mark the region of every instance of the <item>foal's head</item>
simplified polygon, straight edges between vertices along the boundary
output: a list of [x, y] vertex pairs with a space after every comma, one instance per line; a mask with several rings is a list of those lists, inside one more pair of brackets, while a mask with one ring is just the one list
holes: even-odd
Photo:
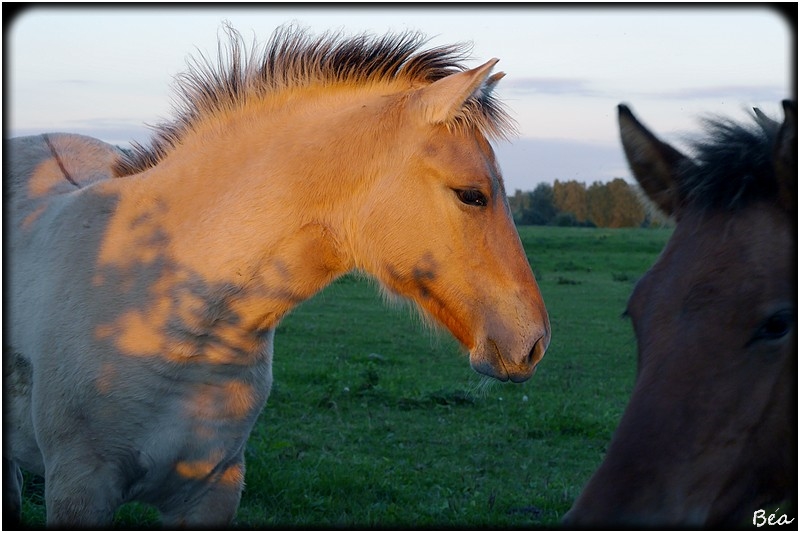
[[[471, 70], [448, 71], [430, 76], [431, 82], [418, 82], [390, 96], [377, 122], [384, 131], [374, 134], [377, 145], [366, 149], [385, 152], [370, 156], [377, 161], [373, 179], [359, 208], [350, 237], [358, 267], [376, 276], [391, 291], [410, 298], [452, 332], [470, 351], [471, 364], [476, 371], [503, 380], [522, 381], [530, 377], [549, 344], [550, 332], [546, 310], [512, 220], [499, 166], [487, 137], [504, 133], [505, 117], [490, 93], [503, 74], [489, 75], [496, 59]], [[439, 50], [437, 63], [444, 58]]]
[[797, 298], [797, 129], [795, 104], [786, 102], [784, 124], [776, 123], [757, 112], [751, 125], [722, 121], [709, 121], [708, 139], [696, 144], [691, 160], [650, 133], [624, 106], [620, 106], [620, 124], [623, 144], [634, 175], [652, 201], [678, 222], [674, 233], [656, 263], [637, 284], [628, 305], [639, 347], [638, 375], [633, 393], [606, 457], [568, 516], [580, 523], [705, 524], [749, 522], [760, 507], [791, 496], [796, 489]]
[[391, 156], [362, 206], [356, 242], [363, 268], [376, 275], [391, 291], [410, 297], [445, 326], [471, 351], [471, 364], [477, 371], [504, 380], [522, 381], [529, 378], [548, 345], [550, 333], [547, 314], [511, 217], [498, 164], [480, 121], [486, 121], [489, 92], [500, 76], [488, 76], [494, 60], [473, 70], [454, 74], [403, 95]]
[[[503, 74], [491, 74], [495, 59], [469, 71], [462, 65], [463, 45], [422, 50], [423, 39], [416, 34], [382, 37], [361, 36], [347, 40], [330, 34], [314, 39], [291, 27], [279, 30], [260, 56], [244, 52], [234, 31], [230, 56], [218, 66], [200, 65], [179, 80], [186, 103], [178, 121], [161, 128], [152, 146], [119, 163], [118, 174], [138, 172], [168, 157], [194, 131], [242, 131], [254, 132], [247, 142], [228, 141], [239, 165], [258, 157], [269, 159], [256, 172], [252, 189], [269, 189], [268, 204], [259, 200], [258, 208], [277, 221], [268, 231], [294, 232], [294, 237], [321, 240], [299, 249], [312, 250], [326, 261], [307, 253], [302, 261], [317, 266], [297, 270], [327, 278], [353, 268], [368, 272], [392, 292], [411, 299], [450, 331], [470, 352], [471, 364], [477, 371], [502, 380], [522, 381], [530, 377], [549, 344], [550, 328], [545, 307], [510, 215], [502, 178], [489, 139], [507, 135], [512, 123], [491, 92]], [[312, 231], [292, 230], [292, 226], [324, 228]], [[304, 280], [314, 290], [323, 284]]]

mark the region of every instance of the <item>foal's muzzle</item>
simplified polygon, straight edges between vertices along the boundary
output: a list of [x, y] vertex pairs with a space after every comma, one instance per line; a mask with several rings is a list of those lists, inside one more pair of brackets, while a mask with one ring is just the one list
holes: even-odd
[[504, 351], [496, 341], [490, 339], [478, 345], [470, 354], [470, 364], [475, 371], [503, 382], [510, 381], [520, 383], [529, 379], [534, 373], [537, 365], [544, 355], [549, 343], [549, 334], [544, 333], [534, 342], [532, 347], [526, 350], [521, 350], [521, 355], [516, 357], [509, 351]]

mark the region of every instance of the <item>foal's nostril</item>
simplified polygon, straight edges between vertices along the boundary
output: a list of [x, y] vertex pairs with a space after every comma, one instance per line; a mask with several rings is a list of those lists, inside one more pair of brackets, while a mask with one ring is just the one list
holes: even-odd
[[535, 365], [542, 359], [547, 348], [547, 342], [546, 335], [542, 335], [534, 344], [529, 353], [526, 360], [526, 363], [531, 366]]

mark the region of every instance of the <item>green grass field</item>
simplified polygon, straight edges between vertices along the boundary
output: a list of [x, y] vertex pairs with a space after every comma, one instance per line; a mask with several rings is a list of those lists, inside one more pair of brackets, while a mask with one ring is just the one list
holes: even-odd
[[[632, 387], [635, 371], [635, 342], [630, 323], [621, 316], [635, 281], [649, 268], [668, 238], [671, 230], [522, 227], [519, 232], [548, 307], [552, 325], [552, 343], [534, 378], [523, 384], [488, 383], [471, 370], [464, 352], [446, 333], [429, 331], [410, 307], [386, 307], [373, 283], [348, 275], [300, 307], [279, 326], [275, 341], [274, 390], [248, 443], [246, 485], [237, 519], [237, 527], [364, 527], [408, 528], [543, 527], [556, 525], [600, 462]], [[45, 521], [40, 479], [28, 479], [23, 521], [33, 526]], [[140, 505], [127, 505], [117, 515], [119, 525], [147, 526], [155, 523], [156, 514]]]

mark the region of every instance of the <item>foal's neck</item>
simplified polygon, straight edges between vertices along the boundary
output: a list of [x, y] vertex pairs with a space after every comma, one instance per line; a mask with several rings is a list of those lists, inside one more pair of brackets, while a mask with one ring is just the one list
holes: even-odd
[[118, 179], [118, 203], [111, 230], [100, 251], [101, 262], [122, 264], [162, 262], [172, 279], [189, 279], [202, 289], [205, 306], [217, 305], [220, 298], [241, 327], [255, 331], [272, 328], [285, 313], [355, 266], [347, 234], [348, 218], [365, 190], [365, 171], [352, 160], [337, 154], [352, 139], [343, 139], [343, 130], [336, 123], [347, 119], [348, 109], [338, 107], [327, 123], [308, 123], [309, 110], [278, 113], [261, 119], [256, 115], [222, 115], [197, 126], [160, 164], [142, 174]]

